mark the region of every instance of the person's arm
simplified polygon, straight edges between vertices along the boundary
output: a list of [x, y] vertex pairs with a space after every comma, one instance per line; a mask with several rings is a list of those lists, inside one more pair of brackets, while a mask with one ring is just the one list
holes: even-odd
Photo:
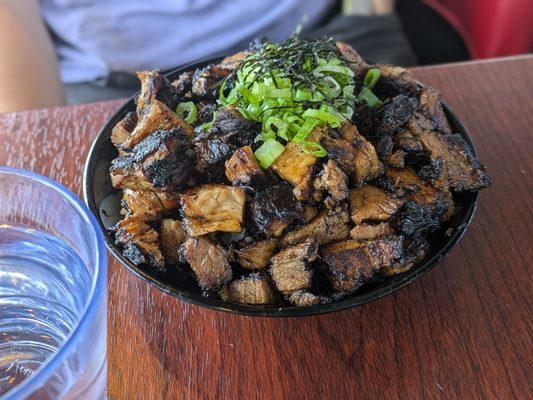
[[58, 65], [52, 43], [41, 16], [37, 0], [0, 0], [0, 112], [4, 112], [45, 107], [64, 104], [64, 96], [63, 87], [60, 79]]

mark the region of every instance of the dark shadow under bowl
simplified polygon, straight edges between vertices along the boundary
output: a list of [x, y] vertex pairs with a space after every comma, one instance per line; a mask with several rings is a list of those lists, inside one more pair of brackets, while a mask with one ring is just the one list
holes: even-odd
[[[199, 288], [190, 271], [179, 271], [173, 267], [163, 274], [156, 273], [146, 265], [135, 265], [121, 254], [121, 250], [114, 242], [114, 234], [107, 229], [113, 226], [121, 219], [120, 210], [121, 191], [112, 187], [109, 174], [110, 163], [118, 154], [110, 139], [112, 129], [128, 112], [136, 110], [134, 100], [136, 94], [110, 119], [99, 133], [89, 152], [85, 167], [83, 179], [83, 192], [86, 203], [97, 219], [104, 233], [107, 246], [113, 255], [128, 269], [146, 282], [179, 299], [211, 309], [247, 315], [276, 317], [301, 316], [325, 313], [355, 307], [380, 298], [415, 280], [436, 266], [452, 249], [462, 237], [474, 214], [477, 200], [477, 193], [467, 192], [454, 196], [458, 210], [453, 218], [430, 238], [431, 251], [424, 260], [407, 272], [391, 277], [375, 279], [361, 287], [355, 294], [346, 297], [341, 301], [302, 308], [293, 306], [258, 306], [229, 303], [215, 298], [206, 298], [202, 296]], [[459, 133], [466, 141], [475, 155], [475, 150], [465, 128], [447, 105], [443, 103], [444, 110], [448, 118], [453, 131]], [[214, 59], [178, 68], [167, 73], [168, 79], [174, 79], [183, 71], [197, 68], [219, 60]]]

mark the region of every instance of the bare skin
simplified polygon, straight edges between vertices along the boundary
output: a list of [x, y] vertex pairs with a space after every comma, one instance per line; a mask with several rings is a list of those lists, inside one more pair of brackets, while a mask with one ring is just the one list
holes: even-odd
[[58, 64], [52, 43], [41, 16], [37, 0], [0, 0], [0, 113], [28, 109], [48, 107], [64, 104], [65, 100], [63, 88], [60, 78]]

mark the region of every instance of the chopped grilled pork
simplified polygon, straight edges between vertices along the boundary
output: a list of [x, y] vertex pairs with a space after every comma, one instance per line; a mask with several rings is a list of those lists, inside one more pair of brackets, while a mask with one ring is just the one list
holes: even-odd
[[435, 186], [441, 188], [449, 188], [457, 191], [472, 190], [478, 190], [489, 186], [491, 182], [484, 166], [479, 163], [462, 137], [457, 134], [452, 135], [426, 131], [419, 137], [432, 160], [442, 160], [439, 172], [438, 177], [432, 181]]
[[349, 193], [350, 207], [351, 218], [355, 224], [360, 224], [364, 222], [373, 222], [386, 221], [399, 210], [403, 203], [403, 200], [394, 198], [382, 190], [376, 187], [367, 185], [356, 189], [351, 189]]
[[[139, 96], [137, 99], [137, 113], [140, 118], [147, 113], [155, 101], [160, 101], [171, 109], [175, 109], [180, 100], [180, 93], [159, 70], [154, 70], [152, 71], [145, 71], [137, 72], [137, 76], [141, 82], [141, 91]], [[155, 129], [166, 129], [164, 127]]]
[[158, 232], [152, 228], [146, 222], [130, 216], [118, 222], [115, 228], [115, 237], [116, 243], [123, 245], [123, 255], [136, 265], [142, 264], [146, 263], [157, 271], [161, 272], [165, 270], [165, 261], [160, 246], [160, 242]]
[[350, 237], [355, 240], [366, 240], [375, 239], [389, 234], [394, 233], [394, 229], [386, 222], [384, 222], [377, 224], [366, 224], [356, 225], [350, 232]]
[[418, 102], [414, 99], [402, 94], [396, 96], [382, 108], [382, 120], [380, 129], [383, 134], [393, 134], [409, 121], [418, 105]]
[[331, 208], [348, 198], [348, 179], [344, 172], [338, 167], [336, 162], [330, 159], [324, 166], [322, 170], [317, 177], [314, 182], [315, 193], [313, 195], [314, 200], [318, 202], [326, 195], [324, 202], [327, 208]]
[[335, 139], [328, 135], [323, 135], [321, 139], [321, 143], [327, 151], [329, 157], [337, 162], [339, 166], [352, 180], [355, 186], [360, 186], [365, 182], [378, 177], [383, 172], [383, 166], [379, 160], [374, 146], [361, 135], [357, 135], [351, 143], [343, 139]]
[[125, 117], [115, 125], [113, 129], [112, 128], [111, 139], [112, 143], [116, 146], [119, 147], [128, 139], [132, 131], [134, 130], [137, 123], [137, 114], [132, 111], [127, 113]]
[[393, 194], [397, 197], [403, 197], [415, 192], [416, 192], [426, 185], [424, 181], [411, 169], [407, 168], [402, 170], [393, 168], [385, 168], [385, 174], [380, 179], [380, 183], [388, 192]]
[[312, 238], [319, 246], [333, 241], [345, 239], [349, 234], [349, 229], [348, 225], [349, 217], [347, 211], [343, 210], [330, 210], [328, 211], [323, 211], [309, 223], [284, 235], [280, 241], [280, 245], [284, 247], [305, 241]]
[[313, 272], [312, 269], [308, 268], [307, 263], [316, 260], [318, 245], [311, 239], [304, 242], [285, 249], [281, 251], [272, 257], [271, 262], [270, 274], [275, 285], [280, 292], [288, 296], [295, 291], [311, 288]]
[[250, 203], [248, 215], [251, 223], [252, 231], [262, 234], [268, 237], [279, 237], [287, 226], [300, 217], [302, 209], [302, 205], [294, 199], [292, 191], [291, 185], [286, 182], [280, 182], [256, 194], [252, 202]]
[[160, 218], [169, 211], [175, 209], [179, 206], [179, 194], [175, 193], [161, 193], [145, 190], [137, 191], [130, 189], [124, 189], [122, 203], [127, 212], [128, 215], [133, 215], [138, 219], [146, 221], [154, 221]]
[[242, 229], [242, 224], [244, 216], [245, 194], [243, 189], [235, 187], [217, 184], [205, 184], [189, 190], [182, 194], [181, 199], [181, 203], [184, 216], [184, 228], [189, 235], [193, 237], [204, 235], [208, 233], [217, 231], [226, 232], [240, 232]]
[[267, 268], [270, 260], [277, 246], [276, 241], [271, 239], [265, 240], [251, 243], [246, 245], [237, 251], [237, 261], [243, 268], [262, 270]]
[[237, 110], [229, 108], [223, 108], [218, 110], [210, 130], [198, 137], [195, 146], [198, 162], [198, 169], [204, 173], [211, 181], [218, 182], [224, 175], [224, 162], [239, 148], [252, 143], [254, 138], [260, 133], [261, 127], [257, 123], [245, 119]]
[[194, 96], [206, 99], [214, 99], [217, 97], [222, 79], [229, 75], [231, 69], [227, 67], [230, 65], [216, 64], [210, 64], [205, 67], [196, 70], [192, 78], [192, 92]]
[[244, 60], [250, 53], [249, 51], [242, 51], [233, 55], [225, 57], [219, 64], [221, 68], [228, 70], [233, 70], [237, 68], [241, 65]]
[[188, 237], [183, 229], [181, 221], [170, 219], [162, 219], [160, 227], [160, 233], [162, 248], [163, 252], [168, 263], [175, 264], [179, 263], [178, 250]]
[[318, 212], [317, 208], [311, 205], [307, 204], [305, 204], [304, 206], [303, 204], [303, 209], [301, 214], [298, 219], [299, 219], [298, 223], [308, 223], [312, 221], [318, 213]]
[[257, 272], [240, 278], [233, 281], [219, 293], [223, 300], [237, 303], [258, 305], [265, 304], [273, 304], [276, 300], [276, 295], [269, 282], [268, 278], [265, 274]]
[[373, 90], [374, 94], [380, 98], [386, 98], [393, 97], [399, 94], [409, 95], [407, 96], [415, 97], [418, 91], [418, 87], [417, 84], [406, 69], [398, 66], [384, 65], [379, 66], [380, 74], [380, 78]]
[[118, 157], [111, 162], [110, 171], [111, 182], [113, 187], [119, 189], [125, 189], [127, 188], [138, 191], [147, 190], [152, 191], [154, 188], [151, 182], [144, 174], [139, 163], [135, 162], [134, 158], [130, 156], [126, 156], [124, 157]]
[[383, 160], [388, 166], [396, 168], [401, 169], [405, 168], [405, 160], [406, 154], [404, 150], [399, 149], [399, 150], [394, 151], [391, 155], [387, 157]]
[[421, 106], [422, 114], [431, 121], [436, 130], [445, 133], [451, 133], [450, 127], [442, 106], [441, 97], [440, 93], [435, 89], [431, 87], [426, 87], [420, 91], [419, 101]]
[[268, 181], [268, 177], [266, 176], [265, 172], [259, 165], [250, 146], [245, 146], [236, 150], [231, 157], [225, 164], [225, 173], [227, 178], [235, 185], [251, 189], [264, 187]]
[[156, 131], [148, 136], [133, 148], [132, 154], [136, 162], [140, 163], [142, 171], [154, 188], [169, 191], [175, 190], [183, 187], [191, 178], [194, 166], [193, 155], [188, 138], [181, 127], [177, 127], [167, 131], [163, 130]]
[[190, 98], [190, 93], [192, 89], [192, 78], [195, 71], [187, 71], [180, 74], [177, 79], [173, 80], [171, 84], [174, 88], [174, 90], [178, 93], [179, 97], [183, 99], [186, 98]]
[[385, 237], [370, 241], [366, 241], [348, 240], [331, 244], [325, 247], [321, 251], [322, 259], [327, 263], [330, 280], [333, 287], [336, 291], [349, 294], [355, 292], [363, 283], [374, 275], [379, 270], [390, 266], [402, 257], [402, 253], [403, 237], [391, 235], [392, 236]]
[[[282, 154], [272, 163], [271, 168], [283, 179], [291, 183], [294, 187], [294, 194], [297, 200], [307, 200], [311, 194], [312, 180], [314, 167], [318, 158], [310, 154], [305, 153], [302, 148], [301, 144], [290, 141], [286, 146]], [[310, 133], [307, 140], [312, 141], [318, 141], [322, 134], [322, 129], [316, 129]]]
[[327, 303], [331, 301], [328, 297], [316, 295], [310, 292], [302, 290], [294, 292], [289, 296], [288, 301], [292, 304], [299, 307], [306, 307], [314, 305], [322, 304]]
[[143, 115], [139, 120], [134, 130], [132, 131], [130, 136], [122, 143], [122, 147], [126, 149], [132, 148], [152, 133], [158, 130], [169, 130], [180, 127], [182, 131], [187, 137], [192, 138], [194, 134], [193, 128], [186, 122], [177, 116], [177, 114], [163, 103], [155, 99], [148, 107]]
[[379, 272], [387, 276], [395, 275], [409, 270], [417, 263], [421, 261], [428, 253], [430, 248], [428, 243], [424, 236], [417, 236], [403, 241], [403, 257], [388, 267], [384, 268]]
[[189, 264], [194, 272], [199, 285], [204, 294], [221, 289], [225, 285], [232, 279], [232, 270], [228, 260], [228, 255], [226, 250], [221, 246], [212, 242], [210, 239], [203, 236], [195, 238], [188, 238], [182, 245], [179, 250], [180, 260]]

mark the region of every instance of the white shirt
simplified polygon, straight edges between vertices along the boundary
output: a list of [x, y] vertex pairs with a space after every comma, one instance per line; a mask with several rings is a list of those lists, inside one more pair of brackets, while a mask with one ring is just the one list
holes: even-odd
[[265, 36], [274, 41], [280, 41], [292, 34], [304, 15], [309, 19], [305, 26], [313, 26], [332, 6], [333, 0], [40, 0], [43, 17], [53, 35], [54, 43], [59, 60], [63, 82], [70, 83], [89, 81], [105, 76], [112, 71], [133, 72], [137, 70], [156, 68], [166, 69], [185, 64], [230, 49], [243, 48], [255, 38]]

